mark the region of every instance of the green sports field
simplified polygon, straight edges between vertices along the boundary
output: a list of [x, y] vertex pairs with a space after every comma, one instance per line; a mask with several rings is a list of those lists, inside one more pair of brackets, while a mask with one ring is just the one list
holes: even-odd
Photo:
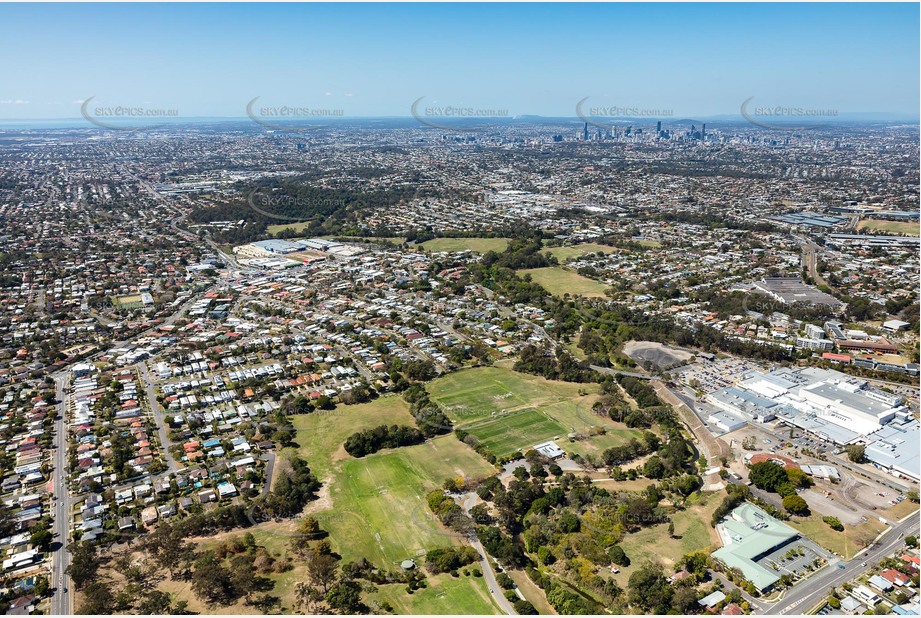
[[[622, 444], [641, 433], [629, 428], [592, 413], [591, 406], [596, 400], [599, 387], [595, 384], [579, 384], [548, 380], [498, 367], [481, 367], [459, 371], [437, 379], [427, 385], [430, 396], [438, 403], [459, 429], [464, 429], [479, 439], [494, 455], [503, 456], [558, 436], [562, 438], [558, 443], [565, 451], [584, 455]], [[594, 436], [586, 440], [569, 443], [566, 437], [570, 432], [587, 433], [594, 427], [604, 428], [604, 434]]]
[[462, 428], [475, 436], [489, 451], [500, 457], [512, 454], [521, 449], [526, 450], [538, 443], [560, 437], [568, 433], [565, 428], [547, 415], [535, 409], [525, 409], [482, 420]]
[[417, 557], [432, 549], [460, 543], [459, 539], [447, 530], [431, 515], [425, 502], [425, 494], [441, 486], [446, 478], [467, 477], [483, 478], [495, 472], [482, 458], [452, 435], [446, 435], [420, 445], [384, 451], [358, 459], [348, 457], [336, 473], [330, 487], [331, 508], [325, 515], [321, 511], [317, 516], [330, 533], [332, 546], [348, 561], [363, 557], [381, 567], [392, 568], [404, 559]]
[[917, 222], [890, 221], [886, 220], [867, 219], [860, 222], [857, 227], [858, 230], [866, 229], [872, 231], [878, 231], [901, 235], [905, 235], [918, 236], [921, 229], [921, 225]]
[[530, 275], [532, 279], [550, 293], [561, 297], [567, 293], [573, 296], [578, 296], [600, 298], [605, 296], [606, 285], [560, 267], [545, 267], [533, 269], [524, 269], [517, 272], [518, 276]]
[[576, 245], [560, 247], [556, 247], [546, 250], [547, 253], [557, 258], [561, 263], [593, 253], [601, 252], [607, 254], [617, 251], [614, 247], [593, 243], [584, 243]]
[[428, 251], [437, 252], [456, 252], [469, 250], [478, 253], [485, 253], [489, 251], [503, 252], [508, 245], [509, 240], [505, 238], [438, 238], [422, 243], [422, 247]]
[[448, 573], [428, 577], [428, 588], [416, 590], [411, 596], [406, 593], [404, 584], [397, 584], [377, 586], [377, 591], [365, 596], [365, 602], [372, 606], [387, 601], [394, 609], [394, 614], [465, 615], [492, 615], [502, 613], [492, 600], [484, 579], [468, 575], [455, 578]]

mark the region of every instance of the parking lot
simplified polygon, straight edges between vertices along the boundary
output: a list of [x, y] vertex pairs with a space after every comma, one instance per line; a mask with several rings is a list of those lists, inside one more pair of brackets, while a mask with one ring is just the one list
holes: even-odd
[[696, 362], [675, 372], [675, 376], [677, 380], [689, 386], [706, 394], [735, 384], [746, 375], [755, 371], [762, 371], [767, 369], [757, 363], [749, 360], [733, 358], [718, 359], [711, 361], [698, 358]]
[[804, 537], [800, 537], [794, 542], [777, 549], [758, 560], [758, 563], [766, 568], [771, 569], [780, 575], [791, 574], [795, 576], [802, 576], [808, 572], [808, 567], [813, 565], [816, 559], [827, 561], [831, 558], [831, 554], [812, 541]]

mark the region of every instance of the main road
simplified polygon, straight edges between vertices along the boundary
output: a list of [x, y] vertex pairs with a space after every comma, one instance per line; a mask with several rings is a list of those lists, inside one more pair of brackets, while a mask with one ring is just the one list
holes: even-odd
[[66, 391], [70, 372], [66, 370], [53, 376], [55, 381], [58, 415], [54, 425], [52, 486], [54, 490], [53, 497], [53, 526], [54, 540], [52, 554], [52, 578], [51, 585], [54, 591], [51, 608], [51, 613], [55, 615], [71, 615], [71, 602], [69, 578], [65, 572], [69, 562], [68, 546], [71, 499], [66, 481], [67, 443], [67, 434], [66, 421], [68, 397]]
[[876, 542], [849, 561], [829, 566], [790, 589], [781, 600], [773, 604], [759, 603], [760, 613], [775, 615], [802, 614], [810, 610], [824, 598], [832, 587], [837, 587], [855, 578], [877, 563], [891, 554], [905, 543], [904, 537], [919, 534], [919, 524], [918, 513], [914, 513], [903, 521], [893, 526]]

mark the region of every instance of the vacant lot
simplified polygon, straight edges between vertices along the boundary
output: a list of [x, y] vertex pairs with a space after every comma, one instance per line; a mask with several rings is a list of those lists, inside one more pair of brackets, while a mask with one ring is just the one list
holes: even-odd
[[[427, 385], [431, 396], [445, 411], [458, 428], [466, 429], [486, 444], [495, 455], [501, 456], [558, 436], [563, 437], [559, 444], [566, 451], [583, 455], [621, 444], [640, 433], [593, 413], [591, 408], [597, 397], [598, 386], [594, 384], [576, 384], [550, 380], [497, 367], [483, 367], [460, 371], [438, 379]], [[567, 442], [568, 433], [588, 434], [593, 427], [602, 427], [605, 433], [576, 442]]]
[[561, 263], [593, 253], [601, 252], [607, 254], [617, 252], [616, 248], [610, 246], [593, 243], [585, 243], [577, 245], [551, 248], [545, 252], [557, 258]]
[[309, 225], [309, 221], [297, 222], [290, 222], [272, 225], [267, 226], [267, 232], [273, 235], [290, 228], [296, 233], [300, 233]]
[[428, 251], [437, 252], [447, 252], [472, 251], [476, 253], [485, 253], [489, 251], [501, 252], [505, 250], [508, 245], [509, 240], [504, 238], [438, 238], [422, 243], [422, 247]]
[[318, 410], [310, 414], [293, 416], [292, 419], [296, 432], [295, 440], [299, 446], [300, 456], [305, 458], [316, 475], [324, 483], [330, 478], [335, 464], [349, 457], [342, 446], [348, 436], [358, 431], [384, 424], [415, 426], [407, 404], [399, 396], [389, 395], [366, 404], [347, 406], [338, 406], [335, 410], [323, 411]]
[[383, 424], [415, 425], [402, 398], [389, 396], [367, 404], [339, 407], [334, 411], [299, 416], [294, 419], [300, 451], [325, 485], [321, 499], [308, 506], [308, 512], [319, 519], [322, 527], [330, 533], [331, 544], [347, 561], [364, 557], [381, 567], [392, 568], [393, 564], [433, 548], [450, 545], [455, 540], [429, 515], [424, 499], [427, 492], [438, 487], [449, 477], [484, 477], [495, 471], [482, 458], [450, 434], [415, 446], [383, 451], [357, 459], [348, 455], [341, 446], [354, 431]]
[[641, 364], [648, 362], [661, 369], [683, 362], [687, 362], [694, 357], [692, 352], [664, 344], [647, 341], [627, 341], [623, 347], [624, 354]]
[[534, 269], [526, 269], [518, 271], [519, 276], [531, 275], [532, 279], [553, 295], [562, 296], [568, 293], [573, 296], [594, 297], [598, 298], [605, 297], [606, 286], [576, 273], [559, 267], [546, 267]]
[[787, 523], [823, 547], [847, 559], [852, 557], [865, 546], [866, 542], [876, 537], [886, 526], [876, 519], [871, 519], [857, 526], [849, 526], [845, 524], [844, 531], [839, 532], [832, 529], [817, 515], [801, 518], [793, 517]]
[[[625, 587], [630, 574], [648, 560], [660, 562], [670, 571], [672, 566], [683, 556], [694, 551], [720, 548], [719, 538], [716, 531], [710, 524], [712, 514], [725, 496], [724, 492], [703, 492], [698, 496], [693, 494], [686, 509], [668, 514], [674, 524], [674, 538], [668, 535], [668, 524], [664, 523], [645, 528], [635, 533], [627, 534], [620, 544], [631, 561], [631, 566], [624, 568], [615, 578], [621, 586]], [[605, 485], [610, 492], [616, 490], [616, 486]]]
[[873, 231], [887, 232], [891, 234], [902, 235], [918, 236], [921, 229], [921, 225], [917, 222], [905, 222], [868, 219], [859, 222], [857, 229], [861, 230], [865, 229]]

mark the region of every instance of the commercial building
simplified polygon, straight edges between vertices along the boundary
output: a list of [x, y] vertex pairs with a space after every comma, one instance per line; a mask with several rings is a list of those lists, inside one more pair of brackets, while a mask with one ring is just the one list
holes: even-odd
[[918, 479], [921, 475], [921, 458], [919, 454], [920, 424], [913, 417], [900, 396], [875, 389], [864, 379], [832, 370], [817, 368], [783, 368], [768, 373], [756, 372], [745, 374], [737, 384], [708, 394], [704, 400], [718, 410], [707, 420], [726, 432], [739, 427], [737, 420], [764, 422], [775, 419], [837, 444], [862, 443], [866, 445], [866, 457], [877, 467], [894, 475]]
[[772, 517], [761, 509], [749, 503], [744, 503], [731, 512], [729, 516], [717, 525], [717, 529], [724, 546], [713, 553], [713, 557], [719, 560], [729, 569], [736, 568], [742, 572], [743, 576], [762, 592], [771, 588], [781, 577], [778, 573], [761, 562], [768, 555], [798, 539], [800, 535], [796, 530]]

